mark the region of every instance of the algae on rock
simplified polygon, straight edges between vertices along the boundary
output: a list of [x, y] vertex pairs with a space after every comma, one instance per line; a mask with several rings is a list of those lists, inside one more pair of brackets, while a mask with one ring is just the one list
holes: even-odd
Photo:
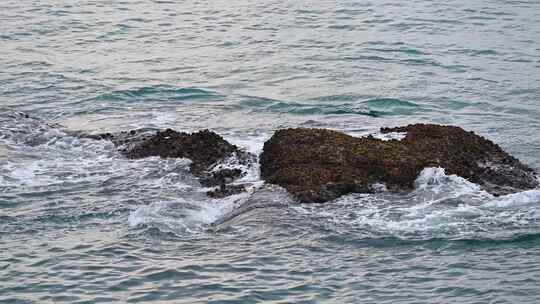
[[391, 140], [385, 141], [371, 136], [360, 138], [353, 137], [340, 132], [324, 129], [310, 129], [302, 128], [278, 130], [265, 144], [260, 159], [262, 177], [269, 183], [275, 184], [285, 187], [299, 202], [312, 203], [320, 203], [332, 200], [344, 194], [353, 193], [372, 192], [372, 184], [384, 183], [390, 191], [412, 190], [418, 174], [426, 167], [445, 167], [447, 174], [456, 174], [480, 185], [487, 191], [496, 195], [509, 193], [536, 187], [538, 183], [534, 171], [505, 152], [496, 144], [472, 132], [468, 132], [458, 127], [427, 124], [416, 124], [403, 127], [381, 129], [381, 133], [402, 132], [408, 133], [403, 140]]

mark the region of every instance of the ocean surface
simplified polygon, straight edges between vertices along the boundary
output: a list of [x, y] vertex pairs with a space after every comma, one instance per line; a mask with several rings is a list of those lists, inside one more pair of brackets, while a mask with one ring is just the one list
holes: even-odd
[[208, 199], [204, 189], [188, 170], [189, 160], [152, 158], [125, 160], [111, 143], [73, 137], [75, 129], [91, 133], [147, 128], [173, 128], [182, 132], [209, 128], [252, 153], [261, 153], [262, 145], [276, 129], [299, 126], [337, 129], [358, 137], [377, 132], [378, 128], [419, 122], [457, 125], [489, 138], [528, 165], [540, 169], [540, 4], [537, 0], [361, 1], [237, 1], [1, 0], [0, 5], [0, 303], [540, 303], [540, 189], [495, 198], [461, 177], [446, 175], [441, 168], [426, 168], [418, 178], [411, 194], [381, 193], [348, 195], [325, 205], [299, 205], [281, 189], [263, 184], [256, 165], [242, 181], [252, 185], [249, 192], [224, 199]]

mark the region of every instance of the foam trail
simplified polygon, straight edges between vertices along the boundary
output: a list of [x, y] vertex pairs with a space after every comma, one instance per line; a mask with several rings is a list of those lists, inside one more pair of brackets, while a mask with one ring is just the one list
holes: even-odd
[[[168, 202], [159, 202], [140, 207], [131, 213], [128, 220], [132, 227], [146, 226], [155, 227], [163, 231], [168, 231], [180, 234], [184, 232], [199, 232], [212, 226], [218, 226], [228, 222], [240, 215], [255, 209], [279, 206], [283, 206], [289, 203], [290, 199], [284, 190], [278, 187], [267, 186], [263, 187], [264, 182], [260, 178], [259, 164], [256, 160], [251, 164], [240, 163], [234, 156], [217, 165], [212, 169], [217, 170], [228, 168], [239, 168], [248, 174], [233, 183], [247, 186], [246, 192], [219, 199], [210, 199], [204, 195], [190, 200], [178, 198]], [[260, 154], [264, 142], [268, 136], [261, 136], [247, 139], [233, 138], [227, 138], [230, 142], [246, 149], [250, 153], [256, 155]], [[201, 194], [209, 189], [203, 188]]]
[[176, 234], [181, 234], [187, 232], [194, 233], [204, 231], [212, 224], [219, 222], [223, 222], [223, 218], [228, 214], [230, 214], [249, 199], [251, 193], [243, 193], [220, 199], [209, 199], [203, 196], [189, 200], [184, 198], [177, 198], [169, 202], [161, 202], [153, 203], [147, 206], [142, 206], [131, 212], [128, 218], [128, 222], [131, 227], [147, 226], [157, 228], [165, 232], [172, 232]]
[[179, 199], [178, 201], [172, 203], [168, 202], [160, 202], [151, 204], [147, 206], [143, 206], [130, 213], [128, 220], [129, 225], [133, 227], [142, 225], [155, 226], [163, 230], [167, 230], [175, 232], [193, 231], [211, 223], [218, 219], [223, 212], [219, 205], [201, 204], [201, 202], [191, 202]]

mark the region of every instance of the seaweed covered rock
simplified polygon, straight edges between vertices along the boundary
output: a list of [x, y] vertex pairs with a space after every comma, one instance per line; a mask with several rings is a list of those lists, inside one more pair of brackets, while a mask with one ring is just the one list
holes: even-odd
[[235, 159], [237, 165], [250, 166], [254, 160], [254, 156], [240, 149], [236, 146], [228, 142], [219, 135], [209, 130], [204, 130], [193, 133], [178, 132], [171, 129], [160, 131], [142, 129], [115, 133], [109, 133], [90, 135], [82, 134], [81, 137], [99, 140], [108, 140], [121, 147], [121, 151], [127, 158], [136, 159], [154, 156], [165, 158], [186, 158], [191, 160], [190, 169], [191, 173], [199, 178], [202, 185], [206, 187], [219, 187], [208, 192], [208, 196], [217, 198], [235, 194], [240, 192], [245, 188], [229, 184], [246, 174], [240, 168], [230, 168], [217, 166], [231, 158]]
[[322, 203], [349, 193], [372, 192], [373, 184], [384, 183], [390, 191], [412, 190], [418, 174], [426, 167], [443, 167], [448, 174], [456, 174], [482, 186], [485, 190], [496, 195], [509, 193], [536, 187], [538, 183], [534, 171], [505, 152], [496, 144], [480, 136], [457, 127], [426, 124], [416, 124], [403, 127], [381, 129], [381, 133], [406, 132], [404, 140], [391, 140], [385, 141], [371, 136], [360, 138], [353, 137], [340, 132], [324, 129], [310, 129], [302, 128], [278, 130], [265, 144], [260, 159], [262, 176], [268, 183], [277, 184], [284, 187], [300, 202], [311, 203]]
[[381, 133], [402, 132], [408, 133], [402, 142], [414, 151], [423, 155], [426, 160], [426, 165], [444, 167], [447, 174], [455, 174], [481, 186], [487, 191], [495, 195], [501, 195], [531, 189], [538, 186], [538, 179], [533, 169], [522, 163], [516, 158], [503, 151], [501, 147], [489, 140], [472, 132], [468, 132], [459, 127], [422, 124], [416, 124], [403, 127], [381, 129]]
[[130, 146], [122, 151], [126, 156], [133, 159], [142, 158], [152, 156], [159, 156], [163, 158], [189, 158], [192, 162], [190, 168], [192, 173], [197, 176], [201, 175], [209, 169], [214, 164], [231, 156], [236, 152], [240, 152], [238, 147], [229, 143], [219, 135], [209, 130], [204, 130], [191, 134], [182, 132], [178, 132], [171, 129], [167, 129], [163, 131], [159, 131], [154, 135], [145, 139], [141, 142]]

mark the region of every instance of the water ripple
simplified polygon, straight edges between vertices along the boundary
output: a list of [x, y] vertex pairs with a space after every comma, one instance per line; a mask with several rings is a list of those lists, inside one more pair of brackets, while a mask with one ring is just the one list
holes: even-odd
[[[538, 3], [534, 1], [431, 2], [427, 1], [328, 2], [230, 1], [226, 3], [154, 1], [103, 1], [55, 3], [7, 0], [0, 3], [2, 26], [0, 56], [0, 272], [0, 302], [15, 303], [65, 302], [70, 303], [126, 302], [217, 303], [321, 303], [422, 303], [445, 302], [474, 303], [540, 303], [539, 274], [540, 221], [538, 189], [495, 199], [465, 181], [438, 173], [438, 182], [406, 195], [382, 194], [348, 196], [329, 206], [294, 205], [283, 190], [259, 188], [251, 194], [226, 200], [207, 200], [196, 178], [189, 174], [186, 160], [149, 159], [128, 162], [110, 144], [75, 138], [73, 130], [92, 132], [171, 127], [187, 131], [209, 128], [257, 154], [275, 129], [300, 126], [338, 129], [359, 136], [374, 132], [380, 127], [419, 122], [432, 122], [459, 125], [491, 139], [522, 160], [540, 169], [538, 49]], [[250, 182], [261, 182], [255, 173]]]

